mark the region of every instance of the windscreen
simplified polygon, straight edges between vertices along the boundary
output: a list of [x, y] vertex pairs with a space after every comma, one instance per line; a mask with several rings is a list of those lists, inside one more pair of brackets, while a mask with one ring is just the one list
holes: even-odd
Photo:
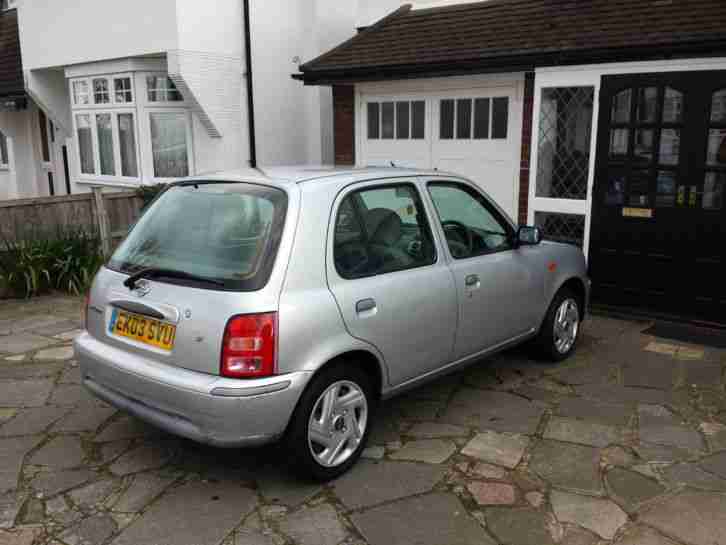
[[[171, 187], [155, 200], [111, 258], [107, 267], [117, 271], [132, 274], [148, 267], [177, 271], [223, 283], [224, 289], [246, 291], [259, 289], [267, 283], [282, 232], [287, 202], [286, 194], [282, 190], [254, 184], [201, 183]], [[161, 276], [154, 279], [183, 284], [194, 284], [194, 281]], [[197, 287], [210, 287], [201, 281]]]

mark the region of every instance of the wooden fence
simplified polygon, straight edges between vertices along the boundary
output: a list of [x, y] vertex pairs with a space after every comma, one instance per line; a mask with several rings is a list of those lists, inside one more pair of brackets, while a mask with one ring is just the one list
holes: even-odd
[[93, 188], [93, 192], [66, 196], [46, 197], [0, 201], [0, 235], [7, 240], [20, 241], [30, 236], [51, 235], [61, 229], [82, 228], [96, 232], [100, 235], [105, 255], [109, 253], [112, 245], [125, 235], [128, 229], [140, 215], [142, 200], [132, 191], [102, 193], [101, 188]]

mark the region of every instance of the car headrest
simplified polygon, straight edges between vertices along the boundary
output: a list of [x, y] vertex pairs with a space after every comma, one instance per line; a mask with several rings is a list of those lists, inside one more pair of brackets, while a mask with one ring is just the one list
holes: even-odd
[[398, 242], [402, 235], [402, 221], [398, 214], [388, 209], [382, 208], [376, 208], [369, 211], [366, 217], [366, 224], [371, 235], [371, 242], [375, 244], [380, 244], [388, 246], [392, 246]]

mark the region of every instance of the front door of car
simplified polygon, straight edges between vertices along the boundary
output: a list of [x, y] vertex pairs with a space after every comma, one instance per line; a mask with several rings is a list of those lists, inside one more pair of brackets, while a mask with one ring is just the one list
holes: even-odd
[[446, 241], [459, 301], [459, 320], [453, 358], [459, 359], [482, 351], [533, 331], [542, 304], [544, 283], [536, 277], [528, 247], [515, 248], [513, 243], [515, 233], [511, 224], [499, 210], [474, 186], [461, 182], [431, 182], [426, 185], [437, 214], [440, 228]]
[[417, 186], [410, 180], [397, 179], [356, 185], [339, 194], [335, 202], [329, 239], [327, 264], [328, 282], [349, 333], [375, 346], [384, 356], [389, 373], [390, 383], [395, 386], [436, 369], [451, 360], [457, 317], [456, 291], [451, 273], [437, 248]]

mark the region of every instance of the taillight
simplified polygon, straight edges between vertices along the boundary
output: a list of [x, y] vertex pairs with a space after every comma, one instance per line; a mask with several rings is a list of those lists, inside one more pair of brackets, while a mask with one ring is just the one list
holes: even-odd
[[220, 372], [222, 376], [232, 378], [251, 378], [271, 376], [275, 373], [276, 361], [277, 313], [264, 313], [237, 316], [231, 319], [226, 326], [223, 340]]

